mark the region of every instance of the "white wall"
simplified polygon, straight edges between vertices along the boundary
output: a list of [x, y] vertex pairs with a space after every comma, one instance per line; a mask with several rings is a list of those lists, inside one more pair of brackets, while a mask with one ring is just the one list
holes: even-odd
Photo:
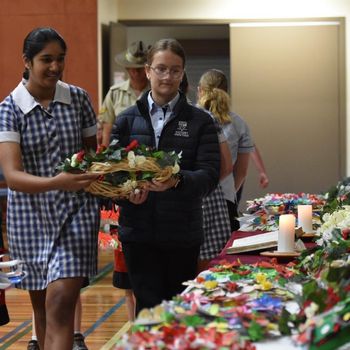
[[[232, 21], [272, 19], [309, 18], [326, 18], [345, 17], [345, 23], [350, 16], [350, 0], [344, 0], [235, 0], [146, 0], [115, 0], [117, 4], [118, 15], [116, 20], [145, 20], [166, 21], [183, 20], [215, 23], [215, 21], [222, 23], [228, 23]], [[346, 143], [347, 157], [346, 172], [350, 176], [350, 88], [346, 88], [347, 127], [346, 134]], [[346, 25], [345, 41], [346, 39], [346, 67], [349, 67], [346, 71], [346, 82], [350, 82], [350, 33]]]

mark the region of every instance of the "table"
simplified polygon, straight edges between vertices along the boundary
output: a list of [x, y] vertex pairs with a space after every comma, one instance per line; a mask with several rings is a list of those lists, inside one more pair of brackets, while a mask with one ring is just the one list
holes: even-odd
[[[259, 251], [246, 252], [242, 253], [232, 254], [227, 254], [227, 248], [231, 246], [234, 240], [240, 238], [251, 237], [265, 232], [259, 231], [246, 232], [240, 231], [234, 231], [231, 236], [221, 253], [209, 263], [209, 267], [219, 264], [224, 260], [230, 262], [236, 261], [238, 259], [244, 264], [253, 264], [262, 261], [268, 261], [272, 258], [261, 256]], [[297, 346], [293, 343], [290, 337], [285, 336], [277, 339], [268, 339], [264, 341], [255, 342], [254, 344], [257, 350], [305, 350], [308, 348]], [[342, 345], [339, 349], [344, 350], [350, 350], [350, 342]], [[305, 246], [309, 249], [317, 245], [313, 242], [304, 242]]]
[[[232, 262], [238, 259], [244, 264], [253, 264], [262, 261], [270, 261], [271, 257], [265, 257], [260, 255], [258, 251], [247, 252], [234, 254], [227, 254], [227, 248], [230, 247], [235, 239], [249, 237], [261, 234], [266, 232], [258, 231], [245, 232], [241, 231], [234, 231], [223, 249], [219, 255], [210, 261], [209, 268], [220, 263], [220, 261], [225, 260], [229, 262]], [[303, 244], [308, 248], [312, 248], [316, 244], [312, 242], [307, 242]]]
[[[230, 262], [236, 261], [238, 259], [244, 264], [253, 264], [262, 261], [270, 261], [271, 258], [267, 257], [261, 256], [258, 251], [247, 252], [235, 254], [227, 254], [226, 249], [230, 247], [235, 239], [258, 235], [265, 232], [259, 231], [246, 232], [240, 231], [234, 231], [223, 249], [219, 255], [215, 258], [211, 260], [209, 264], [209, 268], [218, 264], [224, 260]], [[282, 337], [275, 340], [271, 339], [254, 343], [257, 350], [302, 350], [303, 348], [294, 345], [290, 337]], [[313, 247], [316, 243], [308, 242], [310, 243], [305, 243], [306, 247], [309, 248]]]

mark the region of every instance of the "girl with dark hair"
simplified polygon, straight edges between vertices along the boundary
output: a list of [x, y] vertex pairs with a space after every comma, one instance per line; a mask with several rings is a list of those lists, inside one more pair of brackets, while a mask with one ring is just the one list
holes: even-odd
[[22, 81], [0, 105], [0, 163], [9, 189], [8, 196], [7, 233], [11, 259], [24, 260], [24, 268], [28, 275], [17, 287], [28, 290], [30, 295], [35, 317], [36, 328], [40, 349], [61, 350], [71, 350], [73, 345], [73, 329], [75, 305], [85, 278], [96, 274], [97, 266], [97, 238], [99, 223], [99, 206], [96, 198], [81, 190], [96, 179], [96, 175], [84, 173], [80, 174], [58, 173], [56, 168], [67, 156], [84, 148], [96, 148], [96, 118], [87, 93], [80, 88], [60, 81], [65, 65], [66, 45], [62, 37], [52, 28], [39, 28], [32, 31], [24, 40], [23, 57], [26, 79]]
[[130, 280], [136, 299], [136, 313], [145, 308], [149, 308], [173, 297], [184, 289], [183, 282], [195, 278], [197, 271], [197, 262], [200, 244], [203, 240], [202, 215], [202, 198], [217, 186], [219, 177], [220, 157], [217, 133], [213, 120], [207, 113], [189, 104], [184, 94], [178, 90], [184, 73], [185, 55], [182, 47], [175, 39], [163, 39], [154, 44], [148, 54], [146, 71], [151, 87], [135, 104], [118, 115], [114, 124], [112, 135], [125, 147], [132, 140], [165, 151], [182, 152], [180, 176], [163, 182], [152, 181], [147, 188], [131, 194], [128, 200], [116, 202], [120, 206], [119, 227], [119, 238], [122, 244]]

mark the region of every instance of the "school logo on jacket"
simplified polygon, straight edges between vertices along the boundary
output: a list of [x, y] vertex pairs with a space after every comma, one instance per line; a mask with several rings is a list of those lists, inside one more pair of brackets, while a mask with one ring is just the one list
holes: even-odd
[[185, 137], [189, 137], [188, 126], [186, 121], [178, 121], [178, 125], [176, 130], [175, 131], [174, 135], [176, 136]]

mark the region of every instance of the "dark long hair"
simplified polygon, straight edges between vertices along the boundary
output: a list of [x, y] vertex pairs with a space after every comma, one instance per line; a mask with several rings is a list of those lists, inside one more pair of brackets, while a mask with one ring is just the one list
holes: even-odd
[[[58, 42], [65, 53], [67, 48], [65, 41], [62, 37], [57, 31], [52, 28], [46, 27], [40, 27], [42, 28], [37, 28], [33, 30], [28, 34], [24, 40], [23, 47], [23, 56], [32, 62], [34, 57], [50, 42]], [[28, 79], [29, 77], [29, 73], [26, 67], [23, 74], [23, 78]]]

